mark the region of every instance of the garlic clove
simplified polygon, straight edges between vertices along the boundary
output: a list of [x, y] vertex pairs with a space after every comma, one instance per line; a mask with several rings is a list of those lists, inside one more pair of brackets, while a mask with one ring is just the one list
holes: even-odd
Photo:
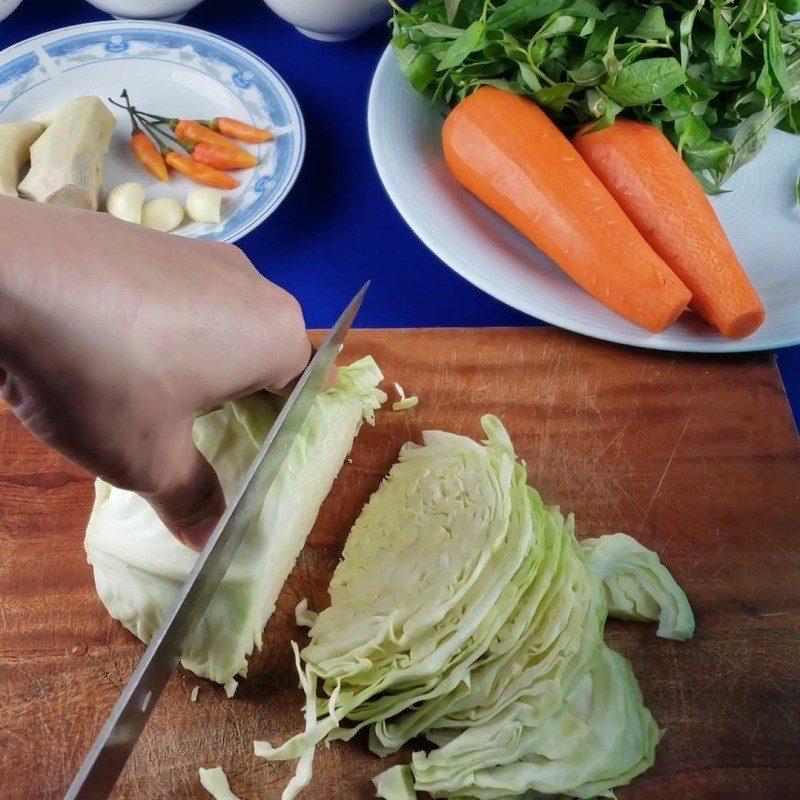
[[147, 227], [166, 232], [174, 229], [180, 225], [184, 217], [184, 209], [178, 201], [170, 197], [165, 197], [152, 200], [145, 204], [142, 211], [142, 223]]
[[115, 186], [109, 194], [106, 203], [106, 211], [113, 216], [126, 221], [138, 224], [142, 223], [142, 212], [146, 194], [144, 187], [140, 184], [135, 182], [127, 182]]
[[186, 207], [190, 218], [196, 222], [219, 223], [221, 219], [222, 192], [216, 189], [208, 187], [201, 187], [190, 192], [186, 199]]

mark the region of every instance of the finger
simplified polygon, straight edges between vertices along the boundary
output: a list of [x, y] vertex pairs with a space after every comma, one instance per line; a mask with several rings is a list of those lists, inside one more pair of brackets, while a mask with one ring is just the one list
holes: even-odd
[[259, 366], [258, 387], [274, 393], [284, 393], [287, 388], [291, 388], [308, 364], [313, 353], [313, 349], [307, 333], [302, 311], [296, 299], [282, 291], [273, 301], [267, 324], [268, 328], [264, 335], [259, 341], [259, 349], [263, 351], [256, 356], [252, 363]]
[[219, 479], [211, 466], [197, 449], [188, 432], [183, 445], [171, 454], [168, 462], [170, 474], [163, 476], [159, 482], [164, 488], [145, 496], [169, 530], [183, 543], [193, 549], [200, 550], [204, 546], [225, 508], [225, 502]]
[[[323, 383], [323, 391], [335, 387], [338, 381], [338, 368], [335, 364], [330, 367]], [[287, 384], [276, 391], [275, 393], [282, 396], [288, 396], [294, 388], [300, 377], [299, 375]], [[317, 352], [317, 348], [312, 345], [309, 359], [309, 363]]]
[[[190, 369], [183, 385], [192, 388], [184, 394], [193, 396], [193, 402], [204, 408], [210, 407], [223, 401], [239, 398], [263, 389], [273, 394], [284, 393], [291, 388], [308, 364], [312, 348], [299, 305], [290, 295], [260, 279], [267, 288], [266, 297], [261, 297], [258, 291], [253, 293], [259, 298], [259, 313], [254, 313], [252, 308], [244, 306], [233, 333], [217, 336], [211, 343], [210, 354], [205, 352], [198, 363], [190, 363]], [[225, 344], [224, 350], [218, 352], [214, 350], [222, 340]], [[211, 354], [213, 370], [206, 366]], [[265, 293], [262, 285], [259, 292]]]

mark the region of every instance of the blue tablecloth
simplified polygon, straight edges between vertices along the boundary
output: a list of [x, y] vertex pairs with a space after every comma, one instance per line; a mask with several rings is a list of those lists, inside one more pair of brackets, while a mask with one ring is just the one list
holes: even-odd
[[[239, 243], [263, 273], [295, 294], [303, 305], [309, 327], [327, 327], [361, 283], [372, 277], [373, 285], [358, 322], [363, 327], [531, 325], [531, 319], [481, 293], [442, 264], [416, 238], [396, 212], [381, 187], [369, 153], [365, 116], [367, 95], [373, 70], [389, 36], [381, 27], [355, 41], [328, 45], [307, 39], [272, 14], [260, 0], [206, 0], [181, 21], [227, 37], [261, 55], [286, 79], [300, 102], [308, 129], [307, 156], [298, 182], [278, 211], [263, 225]], [[0, 24], [0, 48], [53, 28], [108, 18], [81, 0], [24, 0], [18, 10]], [[796, 419], [800, 419], [800, 346], [779, 352], [778, 362]]]

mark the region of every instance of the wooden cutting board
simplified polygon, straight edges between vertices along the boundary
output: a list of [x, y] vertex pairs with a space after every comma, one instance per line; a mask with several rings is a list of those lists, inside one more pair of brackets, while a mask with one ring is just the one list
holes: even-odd
[[[171, 681], [113, 796], [133, 800], [204, 798], [196, 768], [223, 764], [242, 800], [278, 800], [291, 765], [269, 765], [251, 755], [254, 737], [280, 742], [301, 728], [301, 702], [288, 640], [302, 635], [294, 626], [293, 607], [305, 595], [316, 609], [326, 604], [326, 587], [346, 533], [360, 508], [395, 459], [400, 445], [432, 426], [479, 437], [479, 415], [492, 410], [504, 420], [536, 486], [546, 499], [576, 513], [579, 535], [625, 530], [659, 552], [691, 599], [697, 618], [697, 638], [683, 645], [657, 639], [653, 626], [610, 623], [608, 637], [633, 663], [646, 700], [665, 733], [654, 769], [618, 793], [622, 800], [800, 798], [800, 446], [773, 358], [760, 356], [718, 358], [678, 356], [625, 349], [546, 329], [357, 331], [350, 334], [345, 359], [372, 352], [388, 376], [421, 398], [413, 411], [380, 413], [376, 429], [364, 428], [268, 626], [265, 650], [251, 661], [251, 676], [230, 701], [219, 688], [182, 670]], [[0, 768], [6, 800], [59, 799], [144, 648], [107, 615], [96, 597], [81, 541], [92, 498], [90, 478], [31, 439], [5, 407], [0, 413]], [[368, 753], [363, 739], [319, 749], [310, 800], [345, 800], [374, 797], [369, 779], [387, 765]], [[191, 704], [188, 694], [200, 683], [199, 701]]]

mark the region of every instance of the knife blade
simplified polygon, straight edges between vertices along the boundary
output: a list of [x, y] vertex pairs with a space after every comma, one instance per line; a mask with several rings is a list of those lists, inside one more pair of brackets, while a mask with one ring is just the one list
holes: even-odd
[[182, 643], [199, 622], [231, 563], [246, 533], [260, 513], [264, 499], [327, 377], [369, 287], [368, 281], [348, 305], [296, 384], [220, 520], [181, 588], [173, 605], [155, 634], [65, 795], [65, 800], [105, 800], [109, 795], [171, 674], [179, 664]]

